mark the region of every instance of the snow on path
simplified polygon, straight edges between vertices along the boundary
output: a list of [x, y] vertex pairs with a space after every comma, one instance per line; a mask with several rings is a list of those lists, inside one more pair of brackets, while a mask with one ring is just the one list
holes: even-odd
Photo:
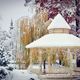
[[12, 74], [13, 74], [12, 80], [30, 80], [30, 78], [33, 78], [35, 80], [39, 80], [37, 75], [35, 74], [33, 74], [26, 70], [14, 70]]

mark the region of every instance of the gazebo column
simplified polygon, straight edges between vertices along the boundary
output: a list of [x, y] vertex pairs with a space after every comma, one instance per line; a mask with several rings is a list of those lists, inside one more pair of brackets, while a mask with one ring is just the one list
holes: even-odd
[[68, 47], [68, 54], [69, 60], [68, 58], [70, 66], [70, 72], [72, 76], [73, 65], [72, 62], [72, 55], [70, 49]]
[[74, 61], [75, 59], [74, 64], [74, 68], [76, 68], [76, 63], [77, 65], [76, 61], [77, 63], [76, 59], [77, 61], [77, 55], [76, 54], [77, 50], [75, 48], [74, 50], [74, 54], [73, 52], [74, 56]]
[[52, 51], [51, 49], [49, 53], [48, 51], [48, 71], [50, 74], [51, 70], [51, 55]]
[[30, 55], [29, 56], [30, 62], [29, 67], [31, 71], [32, 69], [32, 49], [30, 49]]
[[30, 49], [30, 65], [32, 65], [32, 49]]
[[42, 51], [43, 50], [39, 49], [39, 58], [40, 70], [40, 74], [42, 71]]
[[76, 69], [77, 65], [77, 56], [75, 51], [75, 65], [74, 65]]

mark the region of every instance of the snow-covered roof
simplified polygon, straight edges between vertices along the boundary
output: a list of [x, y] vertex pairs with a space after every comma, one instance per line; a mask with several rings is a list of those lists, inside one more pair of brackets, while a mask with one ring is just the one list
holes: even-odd
[[48, 27], [47, 29], [50, 30], [48, 29], [60, 28], [71, 29], [71, 28], [66, 21], [61, 14], [57, 14], [57, 16], [56, 16]]
[[58, 34], [48, 34], [44, 36], [39, 39], [38, 39], [35, 41], [27, 45], [26, 48], [46, 48], [49, 47], [47, 48], [52, 47], [80, 47], [80, 38], [77, 37], [71, 34], [69, 34], [63, 33], [65, 34], [61, 33], [56, 33]]

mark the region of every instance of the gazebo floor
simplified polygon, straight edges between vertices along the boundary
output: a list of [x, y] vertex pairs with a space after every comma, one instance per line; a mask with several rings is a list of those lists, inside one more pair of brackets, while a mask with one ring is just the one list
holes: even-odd
[[40, 79], [43, 80], [80, 80], [80, 68], [76, 68], [71, 75], [70, 73], [66, 74], [67, 73], [63, 74], [58, 73], [56, 74], [57, 73], [47, 74], [49, 73], [45, 74], [39, 75]]
[[[44, 74], [42, 69], [40, 72], [40, 68], [39, 65], [37, 66], [32, 66], [32, 68], [29, 68], [30, 71], [37, 74], [39, 76], [40, 80], [76, 80], [80, 80], [80, 72], [80, 68], [76, 68], [72, 70], [69, 69], [71, 68], [65, 67], [59, 67], [61, 68], [54, 67], [51, 69], [51, 73], [50, 71], [49, 73], [47, 69], [45, 74]], [[78, 79], [78, 78], [79, 78], [79, 79]]]
[[71, 75], [61, 74], [46, 74], [44, 75], [39, 75], [40, 79], [43, 80], [72, 80], [73, 77], [69, 76]]
[[[51, 67], [50, 68], [50, 72], [48, 69], [48, 65], [46, 65], [46, 69], [45, 70], [46, 74], [58, 74], [56, 73], [60, 74], [58, 73], [62, 74], [66, 74], [71, 72], [70, 68], [68, 67], [61, 66], [55, 65]], [[38, 64], [34, 65], [35, 64], [32, 65], [31, 65], [27, 68], [32, 72], [38, 74], [43, 74], [44, 70], [42, 65], [42, 67], [40, 70], [40, 65], [36, 65]]]
[[74, 76], [76, 77], [64, 74], [60, 75], [62, 74], [47, 74], [45, 75], [39, 75], [40, 80], [80, 80], [80, 76]]

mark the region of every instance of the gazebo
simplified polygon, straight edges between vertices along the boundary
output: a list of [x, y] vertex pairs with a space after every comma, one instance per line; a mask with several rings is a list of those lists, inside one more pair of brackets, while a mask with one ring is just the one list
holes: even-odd
[[[47, 29], [48, 29], [49, 33], [50, 34], [47, 34], [38, 39], [27, 45], [26, 44], [26, 48], [31, 48], [29, 49], [36, 48], [40, 50], [39, 54], [39, 58], [40, 66], [42, 62], [42, 57], [43, 53], [42, 49], [45, 48], [50, 50], [50, 52], [48, 52], [48, 64], [47, 73], [50, 73], [55, 71], [55, 69], [53, 69], [51, 64], [50, 57], [51, 59], [50, 55], [51, 56], [50, 54], [52, 54], [52, 49], [55, 50], [61, 51], [59, 50], [63, 49], [67, 49], [66, 54], [67, 52], [67, 59], [70, 64], [70, 67], [69, 67], [71, 71], [73, 69], [72, 58], [71, 48], [72, 49], [77, 49], [78, 48], [79, 50], [80, 46], [80, 38], [77, 37], [72, 34], [69, 34], [70, 29], [71, 29], [67, 22], [65, 20], [62, 16], [61, 14], [58, 14], [52, 21], [50, 25], [49, 25]], [[32, 64], [32, 54], [30, 51], [30, 64]], [[40, 68], [41, 71], [41, 66]], [[76, 58], [75, 61], [76, 62]], [[76, 63], [74, 64], [76, 65]]]

